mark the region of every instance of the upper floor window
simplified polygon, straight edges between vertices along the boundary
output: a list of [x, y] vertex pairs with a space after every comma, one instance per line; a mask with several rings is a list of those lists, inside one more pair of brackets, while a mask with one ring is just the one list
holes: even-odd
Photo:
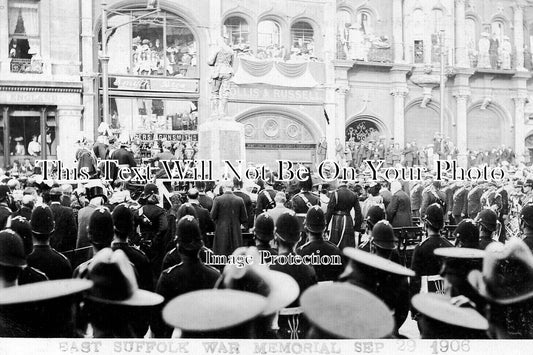
[[274, 47], [279, 49], [281, 42], [281, 29], [279, 24], [274, 21], [270, 20], [264, 20], [258, 23], [258, 51], [265, 51]]
[[109, 65], [109, 73], [122, 74], [184, 77], [198, 77], [198, 46], [194, 35], [187, 24], [179, 16], [163, 11], [154, 15], [137, 19], [142, 13], [133, 12], [114, 16], [109, 19], [109, 27], [124, 24], [111, 34], [107, 46], [108, 54], [110, 58]]
[[292, 53], [298, 56], [312, 56], [314, 51], [314, 31], [311, 25], [306, 22], [301, 21], [296, 23], [292, 25], [291, 31]]
[[224, 23], [225, 31], [229, 38], [231, 44], [235, 47], [239, 47], [244, 46], [249, 47], [249, 26], [246, 20], [238, 16], [228, 17]]
[[11, 61], [11, 72], [42, 72], [42, 62], [40, 54], [41, 50], [40, 43], [39, 2], [34, 0], [9, 0], [8, 5], [9, 54]]
[[443, 30], [444, 30], [443, 11], [440, 9], [434, 9], [432, 10], [433, 20], [433, 33], [438, 33]]

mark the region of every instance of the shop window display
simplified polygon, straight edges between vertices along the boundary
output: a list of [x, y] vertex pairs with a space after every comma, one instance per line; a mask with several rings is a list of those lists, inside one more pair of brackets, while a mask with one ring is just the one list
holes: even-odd
[[126, 15], [119, 15], [111, 17], [109, 21], [111, 26], [125, 25], [119, 28], [109, 37], [108, 50], [110, 58], [109, 67], [110, 72], [114, 74], [123, 74], [151, 76], [190, 77], [195, 78], [199, 76], [198, 67], [198, 51], [196, 39], [188, 26], [180, 17], [164, 11], [156, 15], [135, 20], [135, 17], [141, 15], [134, 12]]
[[[28, 155], [37, 158], [41, 156], [41, 145], [40, 122], [40, 117], [35, 115], [25, 114], [23, 111], [10, 117], [9, 128], [10, 135], [9, 138], [9, 151], [11, 156], [24, 156]], [[55, 128], [48, 126], [46, 129], [46, 138], [47, 156], [56, 155]]]

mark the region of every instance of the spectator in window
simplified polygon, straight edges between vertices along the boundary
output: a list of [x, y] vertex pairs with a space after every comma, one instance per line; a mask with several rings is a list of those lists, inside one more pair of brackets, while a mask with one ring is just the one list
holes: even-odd
[[[38, 138], [37, 135], [33, 135], [32, 137], [32, 141], [28, 144], [28, 154], [34, 156], [39, 156], [41, 152], [41, 145], [38, 143], [37, 138]], [[24, 153], [20, 154], [17, 155], [24, 155]], [[17, 146], [19, 143], [20, 142], [17, 142]]]

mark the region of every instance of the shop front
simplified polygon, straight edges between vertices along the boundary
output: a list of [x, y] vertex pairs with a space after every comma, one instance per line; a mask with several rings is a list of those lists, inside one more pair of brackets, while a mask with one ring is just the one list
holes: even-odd
[[[198, 103], [199, 95], [198, 44], [192, 31], [182, 18], [165, 10], [151, 17], [136, 19], [139, 15], [134, 10], [120, 15], [110, 16], [109, 23], [114, 26], [122, 25], [110, 36], [108, 46], [109, 58], [109, 126], [111, 133], [119, 137], [126, 135], [130, 139], [134, 139], [140, 146], [139, 159], [150, 158], [154, 152], [159, 152], [162, 141], [171, 141], [177, 158], [193, 158], [197, 150], [198, 132]], [[100, 94], [102, 94], [102, 86], [100, 81]]]

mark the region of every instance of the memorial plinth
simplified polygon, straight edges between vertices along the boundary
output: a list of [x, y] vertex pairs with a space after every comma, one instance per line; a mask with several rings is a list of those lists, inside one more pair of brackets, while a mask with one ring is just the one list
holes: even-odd
[[213, 119], [199, 126], [199, 147], [198, 156], [200, 160], [211, 160], [213, 165], [213, 178], [216, 179], [220, 178], [224, 172], [229, 172], [223, 161], [228, 160], [237, 169], [239, 160], [243, 161], [241, 166], [245, 167], [245, 148], [244, 125], [235, 121], [230, 117], [226, 117], [221, 119]]

